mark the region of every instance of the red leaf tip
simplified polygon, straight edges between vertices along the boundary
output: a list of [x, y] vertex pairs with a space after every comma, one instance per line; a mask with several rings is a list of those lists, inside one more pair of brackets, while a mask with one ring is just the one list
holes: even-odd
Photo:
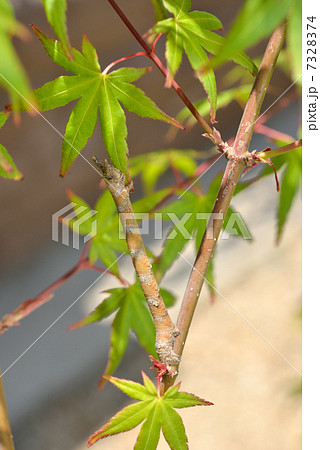
[[66, 193], [69, 198], [74, 195], [75, 195], [73, 191], [69, 188], [66, 188]]

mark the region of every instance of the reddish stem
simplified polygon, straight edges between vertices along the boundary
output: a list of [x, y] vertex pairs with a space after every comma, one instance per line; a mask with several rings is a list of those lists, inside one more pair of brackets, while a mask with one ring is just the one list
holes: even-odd
[[4, 316], [0, 322], [0, 334], [2, 334], [9, 328], [15, 325], [19, 325], [20, 320], [28, 315], [43, 304], [48, 301], [53, 297], [53, 293], [64, 283], [70, 278], [78, 272], [84, 269], [93, 269], [111, 275], [115, 276], [122, 285], [127, 285], [127, 282], [122, 278], [114, 273], [99, 267], [90, 263], [89, 258], [85, 256], [90, 241], [85, 246], [78, 262], [75, 266], [45, 289], [34, 298], [24, 301], [18, 308]]
[[293, 138], [293, 137], [267, 126], [263, 124], [257, 122], [255, 125], [255, 133], [258, 133], [263, 135], [273, 140], [277, 140], [287, 142], [292, 142]]
[[162, 35], [164, 33], [159, 33], [155, 39], [154, 40], [152, 44], [152, 52], [155, 53], [155, 47], [158, 41]]
[[285, 108], [297, 98], [296, 92], [292, 91], [292, 92], [288, 94], [281, 98], [275, 103], [264, 113], [260, 116], [255, 125], [255, 127], [260, 124], [264, 124], [265, 123], [272, 117], [273, 117], [276, 112]]
[[78, 272], [84, 269], [88, 270], [93, 269], [116, 277], [121, 284], [126, 285], [126, 281], [119, 276], [112, 272], [99, 267], [90, 263], [89, 258], [84, 256], [85, 249], [84, 249], [80, 258], [77, 264], [71, 269], [38, 295], [36, 298], [44, 296], [49, 294], [53, 292], [59, 288], [62, 284]]
[[144, 52], [138, 52], [131, 55], [117, 59], [118, 60], [114, 61], [107, 66], [102, 73], [103, 74], [107, 74], [109, 70], [117, 64], [123, 61], [125, 61], [131, 58], [138, 56], [149, 56]]
[[171, 169], [172, 171], [174, 176], [177, 183], [178, 184], [182, 183], [183, 181], [182, 175], [181, 175], [180, 171], [176, 168], [172, 162], [171, 160], [170, 162]]
[[293, 150], [302, 146], [302, 139], [301, 139], [284, 146], [274, 149], [272, 149], [268, 148], [262, 152], [258, 153], [258, 155], [262, 158], [269, 158], [274, 157], [287, 152]]

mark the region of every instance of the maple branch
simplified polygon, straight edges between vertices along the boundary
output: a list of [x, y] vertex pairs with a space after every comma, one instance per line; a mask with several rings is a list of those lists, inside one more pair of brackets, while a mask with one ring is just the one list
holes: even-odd
[[[218, 212], [225, 218], [237, 183], [244, 166], [243, 156], [247, 153], [255, 124], [275, 65], [285, 37], [286, 25], [285, 22], [275, 30], [269, 41], [250, 95], [244, 110], [233, 147], [229, 149], [229, 157], [213, 209], [194, 264], [188, 282], [176, 324], [179, 333], [174, 344], [174, 352], [181, 356], [184, 348], [185, 343], [196, 306], [210, 261], [223, 224], [223, 220], [214, 218]], [[163, 379], [161, 388], [162, 392], [166, 391], [176, 378], [167, 374]], [[178, 373], [178, 364], [171, 368], [173, 372]]]
[[5, 315], [0, 321], [0, 335], [4, 333], [9, 327], [20, 325], [20, 320], [27, 316], [37, 309], [45, 303], [53, 298], [54, 292], [70, 278], [78, 272], [84, 269], [90, 270], [91, 269], [111, 275], [115, 276], [122, 285], [127, 285], [127, 283], [124, 279], [110, 271], [90, 263], [89, 258], [85, 256], [85, 253], [89, 243], [88, 241], [83, 251], [77, 264], [35, 297], [25, 301], [17, 308], [13, 311]]
[[14, 450], [14, 446], [12, 436], [9, 419], [7, 410], [4, 390], [2, 382], [2, 376], [0, 370], [0, 449], [7, 450]]
[[[125, 25], [145, 51], [147, 55], [154, 63], [167, 80], [168, 77], [168, 71], [154, 51], [154, 48], [150, 48], [117, 4], [114, 0], [108, 0], [109, 3], [113, 8]], [[210, 126], [198, 111], [178, 84], [175, 80], [172, 80], [171, 86], [176, 92], [198, 122], [206, 132], [211, 134], [215, 139], [214, 143], [219, 147], [224, 145], [224, 143], [219, 132], [214, 128], [212, 129]]]
[[125, 176], [120, 170], [109, 164], [107, 160], [103, 163], [93, 156], [93, 160], [101, 172], [115, 203], [125, 235], [126, 240], [132, 261], [154, 322], [156, 331], [156, 336], [155, 347], [160, 361], [170, 366], [179, 363], [179, 357], [174, 353], [173, 348], [174, 342], [178, 333], [169, 315], [166, 307], [161, 295], [160, 290], [149, 259], [141, 236], [139, 227], [132, 208], [129, 194], [133, 184], [125, 185]]

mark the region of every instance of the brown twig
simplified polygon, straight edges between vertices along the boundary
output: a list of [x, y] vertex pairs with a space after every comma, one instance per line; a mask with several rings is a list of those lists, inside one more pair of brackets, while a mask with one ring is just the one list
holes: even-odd
[[0, 373], [0, 450], [14, 450], [14, 446], [12, 436], [9, 419], [6, 405], [6, 401], [2, 381], [1, 370]]
[[179, 356], [174, 353], [173, 348], [174, 342], [177, 335], [176, 329], [169, 315], [166, 307], [161, 295], [160, 290], [144, 245], [140, 232], [138, 224], [135, 217], [129, 195], [132, 185], [125, 185], [125, 175], [116, 168], [112, 166], [106, 161], [103, 163], [94, 157], [93, 160], [101, 172], [115, 203], [123, 228], [130, 255], [142, 289], [148, 304], [149, 309], [154, 321], [156, 332], [156, 336], [155, 347], [160, 361], [166, 365], [171, 366], [179, 362]]
[[67, 272], [36, 296], [35, 298], [26, 300], [17, 308], [13, 311], [5, 315], [0, 321], [0, 335], [4, 333], [9, 327], [20, 325], [20, 320], [25, 317], [48, 301], [53, 297], [55, 291], [70, 278], [78, 272], [84, 269], [88, 270], [93, 269], [116, 277], [121, 284], [127, 285], [127, 282], [122, 278], [112, 272], [90, 263], [89, 258], [84, 255], [90, 243], [89, 241], [84, 249], [78, 262], [74, 267]]
[[[175, 353], [181, 356], [182, 354], [192, 319], [211, 258], [224, 221], [222, 220], [213, 219], [217, 213], [222, 213], [224, 219], [228, 210], [234, 191], [244, 165], [241, 157], [247, 153], [253, 131], [253, 127], [257, 119], [275, 65], [284, 40], [285, 35], [286, 25], [282, 24], [275, 31], [270, 39], [268, 44], [240, 123], [235, 141], [232, 148], [233, 158], [229, 159], [224, 173], [216, 200], [189, 279], [178, 317], [176, 325], [179, 334], [175, 341], [174, 348]], [[163, 379], [161, 388], [162, 392], [166, 391], [170, 385], [174, 382], [175, 377], [165, 376]], [[172, 370], [178, 373], [178, 364]]]

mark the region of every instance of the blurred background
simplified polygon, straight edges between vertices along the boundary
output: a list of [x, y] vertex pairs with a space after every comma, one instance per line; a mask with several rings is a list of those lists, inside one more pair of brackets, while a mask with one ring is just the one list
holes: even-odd
[[[231, 237], [219, 243], [215, 260], [216, 287], [222, 295], [216, 294], [215, 302], [210, 304], [208, 290], [203, 290], [189, 336], [181, 368], [182, 389], [214, 402], [214, 407], [182, 411], [191, 449], [247, 450], [296, 449], [301, 447], [300, 384], [301, 348], [300, 305], [301, 207], [299, 198], [295, 200], [280, 244], [276, 246], [276, 212], [279, 196], [275, 188], [274, 178], [270, 176], [253, 185], [235, 198], [233, 204], [245, 220], [254, 239], [249, 242]], [[15, 443], [17, 450], [58, 450], [86, 448], [86, 439], [128, 400], [110, 384], [100, 391], [96, 387], [105, 366], [108, 352], [110, 321], [68, 332], [67, 328], [90, 312], [103, 298], [101, 291], [117, 285], [111, 278], [103, 277], [90, 289], [46, 332], [51, 325], [100, 276], [96, 271], [81, 271], [59, 289], [52, 300], [23, 320], [20, 326], [9, 330], [0, 337], [0, 367], [4, 373], [3, 380]], [[100, 193], [99, 176], [82, 158], [78, 158], [65, 178], [58, 177], [62, 139], [43, 118], [24, 115], [18, 128], [11, 119], [1, 131], [1, 142], [8, 149], [25, 178], [21, 183], [0, 179], [1, 218], [0, 223], [0, 317], [18, 307], [24, 300], [34, 297], [77, 263], [81, 251], [51, 240], [52, 215], [69, 203], [65, 190], [69, 188], [93, 206]], [[97, 50], [102, 68], [115, 59], [141, 50], [106, 1], [101, 1], [68, 0], [68, 26], [72, 46], [79, 49], [84, 31]], [[202, 131], [198, 125], [188, 132], [180, 132], [173, 143], [166, 139], [168, 127], [162, 123], [143, 119], [128, 113], [128, 142], [131, 156], [170, 147], [210, 150], [210, 142], [201, 136]], [[30, 30], [29, 42], [14, 41], [34, 89], [62, 74], [62, 69], [52, 62]], [[155, 70], [136, 83], [165, 111], [173, 117], [183, 106], [175, 93], [165, 89], [163, 76]], [[116, 372], [117, 376], [141, 381], [141, 368], [150, 374], [148, 357], [132, 336], [125, 358]], [[14, 4], [17, 17], [24, 24], [34, 24], [50, 36], [55, 37], [46, 19], [40, 0], [15, 0]], [[119, 4], [140, 32], [145, 32], [153, 22], [153, 12], [150, 1], [136, 0], [129, 2], [118, 0]], [[212, 12], [222, 21], [226, 33], [242, 2], [233, 0], [220, 1], [198, 0], [192, 8]], [[268, 125], [295, 137], [300, 115], [300, 102], [295, 101], [270, 119]], [[162, 285], [175, 293], [179, 305], [191, 267], [180, 258], [166, 276]], [[217, 112], [218, 128], [225, 140], [235, 135], [242, 111], [235, 101]], [[194, 78], [185, 60], [176, 78], [193, 102], [203, 97], [202, 87]], [[263, 112], [292, 82], [277, 69], [272, 80], [272, 86], [263, 106]], [[131, 449], [138, 431], [100, 441], [95, 448]], [[62, 135], [73, 104], [43, 114]], [[100, 130], [98, 126], [82, 154], [90, 160], [92, 155], [105, 156]], [[202, 179], [207, 185], [224, 163], [222, 158]], [[259, 135], [254, 135], [251, 148], [261, 149], [269, 144]], [[227, 66], [217, 71], [218, 91], [223, 88]], [[130, 260], [124, 255], [119, 268], [126, 273], [132, 273]], [[253, 58], [262, 55], [265, 41], [247, 53]], [[175, 182], [169, 172], [160, 181], [164, 187]], [[137, 179], [133, 201], [141, 196], [141, 187]], [[0, 103], [3, 107], [8, 101], [5, 92], [0, 90]], [[190, 262], [194, 251], [189, 245], [184, 254]], [[136, 59], [134, 65], [145, 65], [145, 61]], [[178, 310], [176, 305], [172, 313], [175, 318]], [[168, 448], [162, 441], [159, 448]], [[160, 40], [159, 53], [164, 49]]]

